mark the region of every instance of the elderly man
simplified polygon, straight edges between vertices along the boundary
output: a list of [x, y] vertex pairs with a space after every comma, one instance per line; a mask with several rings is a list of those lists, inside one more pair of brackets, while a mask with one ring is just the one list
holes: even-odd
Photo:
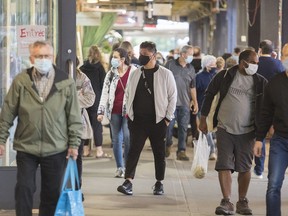
[[210, 83], [207, 89], [201, 110], [201, 116], [199, 128], [202, 132], [207, 133], [207, 127], [206, 118], [209, 113], [211, 105], [216, 94], [220, 93], [219, 100], [214, 115], [214, 126], [217, 126], [217, 141], [218, 155], [215, 167], [215, 170], [218, 171], [218, 177], [223, 197], [220, 204], [214, 212], [218, 215], [227, 215], [234, 214], [234, 204], [230, 202], [232, 185], [232, 174], [234, 171], [238, 172], [238, 201], [236, 207], [236, 213], [244, 215], [251, 215], [252, 211], [248, 205], [248, 200], [246, 197], [249, 186], [251, 176], [250, 172], [253, 158], [254, 132], [258, 122], [260, 109], [263, 95], [263, 90], [267, 80], [260, 75], [256, 74], [258, 66], [258, 57], [256, 51], [246, 50], [240, 53], [239, 60], [239, 64], [231, 68], [222, 71], [217, 74]]
[[172, 143], [172, 139], [173, 129], [176, 119], [178, 127], [178, 147], [176, 155], [178, 160], [186, 161], [190, 159], [186, 154], [186, 141], [188, 125], [190, 120], [190, 109], [192, 110], [193, 114], [197, 114], [198, 110], [198, 106], [196, 92], [196, 84], [195, 71], [191, 63], [193, 56], [193, 47], [189, 45], [184, 45], [180, 50], [180, 55], [177, 59], [168, 61], [165, 66], [167, 68], [172, 71], [176, 82], [177, 90], [177, 101], [175, 113], [175, 119], [170, 123], [167, 131], [166, 140], [166, 157], [169, 157], [171, 149]]
[[78, 153], [78, 148], [82, 131], [82, 124], [76, 89], [74, 80], [68, 77], [67, 73], [61, 71], [52, 64], [53, 58], [53, 49], [51, 45], [44, 41], [37, 41], [30, 46], [30, 61], [34, 66], [18, 74], [15, 78], [5, 98], [0, 117], [0, 156], [4, 151], [4, 145], [9, 135], [9, 129], [12, 125], [15, 118], [18, 117], [18, 122], [14, 138], [13, 148], [17, 151], [16, 159], [17, 165], [17, 183], [15, 188], [16, 210], [16, 216], [32, 216], [33, 196], [35, 189], [35, 175], [39, 164], [41, 168], [41, 199], [39, 210], [39, 216], [50, 216], [54, 214], [60, 193], [62, 179], [65, 168], [67, 158], [72, 157], [76, 160]]
[[285, 69], [285, 73], [280, 73], [271, 78], [265, 90], [263, 106], [260, 116], [259, 122], [259, 126], [256, 131], [256, 140], [254, 148], [254, 154], [258, 157], [262, 155], [262, 150], [263, 140], [272, 124], [274, 128], [274, 134], [270, 141], [269, 159], [268, 166], [268, 186], [266, 194], [266, 216], [281, 216], [281, 190], [286, 170], [288, 166], [288, 117], [287, 112], [288, 108], [288, 104], [287, 100], [288, 96], [288, 44], [285, 44], [282, 50], [282, 62]]

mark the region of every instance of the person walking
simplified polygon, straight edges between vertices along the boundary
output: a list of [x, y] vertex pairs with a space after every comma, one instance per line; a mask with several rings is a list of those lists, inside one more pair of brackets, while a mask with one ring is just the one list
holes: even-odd
[[134, 179], [137, 165], [141, 152], [145, 144], [146, 139], [149, 138], [154, 156], [155, 172], [156, 182], [154, 186], [153, 193], [155, 195], [160, 195], [164, 194], [162, 180], [164, 180], [166, 163], [165, 162], [165, 139], [167, 126], [174, 117], [174, 113], [176, 105], [177, 95], [177, 90], [174, 78], [172, 72], [165, 68], [156, 64], [156, 55], [157, 51], [155, 43], [148, 41], [140, 43], [140, 55], [139, 60], [142, 67], [132, 72], [128, 81], [127, 92], [127, 99], [126, 104], [128, 120], [128, 125], [130, 132], [130, 149], [128, 155], [126, 164], [125, 179], [124, 183], [117, 188], [118, 192], [128, 195], [133, 195], [132, 183], [132, 179]]
[[[127, 158], [128, 153], [130, 144], [130, 138], [127, 121], [126, 112], [126, 99], [125, 95], [127, 82], [129, 76], [136, 68], [135, 66], [130, 64], [130, 59], [126, 50], [122, 48], [116, 48], [113, 52], [111, 62], [112, 67], [108, 72], [105, 78], [101, 97], [99, 105], [98, 112], [97, 120], [101, 122], [105, 114], [110, 121], [110, 125], [112, 133], [112, 139], [113, 151], [116, 162], [117, 169], [115, 175], [115, 177], [123, 178], [125, 173], [125, 162]], [[123, 157], [122, 145], [124, 142], [124, 162]], [[122, 131], [123, 133], [123, 139], [122, 136]]]
[[14, 134], [13, 148], [16, 152], [17, 174], [17, 182], [15, 188], [15, 207], [17, 216], [32, 216], [33, 199], [33, 195], [35, 191], [35, 184], [36, 172], [39, 165], [41, 169], [41, 187], [39, 213], [40, 216], [50, 216], [54, 214], [60, 193], [62, 180], [64, 173], [67, 159], [72, 156], [75, 161], [77, 159], [78, 151], [82, 129], [81, 115], [76, 91], [75, 82], [68, 74], [62, 71], [53, 65], [53, 48], [47, 41], [37, 41], [29, 46], [30, 54], [30, 61], [34, 65], [16, 76], [5, 98], [0, 115], [0, 157], [4, 152], [4, 146], [9, 135], [9, 129], [13, 124], [14, 119], [18, 117], [15, 135]]
[[[82, 159], [84, 146], [85, 142], [89, 139], [92, 139], [93, 135], [93, 131], [90, 122], [88, 114], [86, 110], [86, 109], [94, 104], [95, 98], [96, 96], [93, 90], [90, 79], [82, 72], [81, 73], [80, 69], [76, 68], [76, 84], [77, 94], [81, 112], [82, 122], [83, 129], [81, 137], [81, 141], [80, 145], [78, 149], [78, 156], [76, 161], [77, 163], [78, 172], [80, 184], [80, 189], [82, 185], [82, 166], [83, 162]], [[79, 65], [79, 60], [76, 56], [76, 67], [80, 66]], [[84, 196], [82, 193], [82, 201], [84, 201]]]
[[[267, 79], [268, 83], [271, 79], [271, 78], [277, 74], [285, 71], [285, 69], [282, 64], [280, 60], [276, 59], [274, 59], [271, 55], [273, 51], [273, 45], [271, 41], [269, 40], [264, 40], [260, 42], [259, 47], [258, 53], [259, 57], [259, 60], [257, 73], [258, 73]], [[259, 178], [257, 179], [262, 179], [263, 177], [264, 166], [266, 155], [266, 150], [265, 146], [266, 140], [264, 137], [263, 141], [262, 150], [262, 154], [260, 157], [256, 157], [254, 158], [255, 164], [252, 177]], [[274, 130], [272, 126], [270, 132]]]
[[[197, 101], [200, 107], [202, 106], [204, 98], [205, 92], [209, 84], [217, 72], [216, 65], [216, 57], [211, 55], [205, 55], [202, 59], [202, 71], [196, 74], [196, 85], [197, 97]], [[206, 135], [207, 141], [210, 148], [209, 160], [216, 160], [217, 157], [216, 152], [216, 147], [213, 138], [211, 129], [210, 131], [209, 129]], [[202, 112], [198, 112], [198, 117], [200, 117]]]
[[168, 61], [165, 66], [167, 69], [171, 70], [174, 76], [176, 82], [177, 90], [177, 101], [175, 113], [175, 118], [170, 123], [167, 131], [166, 140], [166, 157], [169, 157], [171, 152], [173, 129], [175, 124], [175, 120], [177, 121], [178, 129], [178, 147], [176, 155], [178, 160], [187, 161], [190, 159], [186, 154], [186, 142], [188, 125], [190, 120], [190, 109], [192, 110], [193, 114], [197, 114], [198, 110], [198, 105], [196, 93], [196, 78], [195, 71], [192, 65], [190, 64], [193, 58], [193, 47], [189, 45], [186, 45], [181, 48], [180, 53], [180, 57], [174, 60]]
[[247, 196], [251, 175], [251, 171], [253, 156], [253, 150], [255, 135], [255, 128], [258, 124], [260, 110], [263, 98], [263, 91], [267, 82], [265, 78], [256, 73], [258, 68], [258, 57], [256, 52], [251, 50], [245, 50], [239, 54], [239, 64], [216, 74], [210, 83], [206, 91], [201, 111], [200, 123], [199, 128], [203, 133], [207, 134], [207, 124], [206, 119], [209, 113], [211, 105], [216, 94], [220, 94], [218, 103], [213, 117], [214, 127], [217, 125], [217, 130], [216, 134], [218, 155], [215, 167], [215, 170], [218, 171], [218, 177], [223, 197], [219, 206], [215, 209], [215, 214], [220, 215], [229, 215], [234, 214], [234, 205], [230, 200], [231, 196], [232, 178], [232, 174], [234, 171], [238, 172], [238, 201], [236, 205], [236, 213], [244, 215], [251, 215], [253, 211], [249, 208]]
[[94, 45], [90, 47], [88, 55], [87, 60], [85, 60], [83, 65], [79, 68], [90, 80], [95, 94], [98, 95], [95, 100], [94, 104], [91, 107], [87, 108], [87, 110], [89, 117], [93, 130], [94, 143], [96, 147], [96, 158], [111, 158], [111, 155], [108, 154], [104, 152], [102, 147], [103, 141], [103, 129], [102, 125], [97, 119], [97, 112], [100, 100], [100, 96], [102, 92], [103, 85], [106, 74], [105, 70], [103, 66], [102, 57], [101, 53], [98, 47]]
[[287, 113], [288, 105], [287, 101], [288, 93], [288, 44], [285, 44], [282, 50], [282, 62], [285, 69], [284, 73], [279, 73], [270, 79], [265, 89], [264, 100], [259, 119], [259, 123], [256, 132], [256, 141], [254, 147], [254, 156], [259, 157], [263, 154], [262, 151], [263, 140], [272, 124], [274, 127], [274, 133], [270, 141], [269, 157], [268, 164], [268, 187], [266, 193], [266, 216], [281, 216], [281, 190], [288, 165], [288, 118]]

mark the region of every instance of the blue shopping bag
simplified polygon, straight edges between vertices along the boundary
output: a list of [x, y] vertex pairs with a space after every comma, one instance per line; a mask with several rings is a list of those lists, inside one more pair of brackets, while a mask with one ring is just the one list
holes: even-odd
[[[80, 189], [79, 190], [80, 186], [78, 172], [76, 161], [69, 157], [68, 161], [63, 181], [62, 186], [61, 193], [59, 198], [54, 216], [84, 216], [84, 210], [82, 200], [82, 193]], [[77, 185], [77, 190], [75, 187], [75, 180]]]

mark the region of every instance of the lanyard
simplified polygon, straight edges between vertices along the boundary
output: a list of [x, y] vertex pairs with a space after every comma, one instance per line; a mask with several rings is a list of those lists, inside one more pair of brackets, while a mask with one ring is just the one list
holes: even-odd
[[152, 93], [151, 89], [149, 88], [149, 84], [148, 83], [144, 72], [144, 68], [142, 66], [141, 70], [142, 72], [142, 76], [144, 81], [144, 85], [149, 94], [151, 95]]

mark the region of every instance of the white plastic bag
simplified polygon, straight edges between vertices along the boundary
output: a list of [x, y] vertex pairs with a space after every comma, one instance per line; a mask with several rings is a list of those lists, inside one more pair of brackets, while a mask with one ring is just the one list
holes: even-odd
[[200, 131], [198, 141], [194, 142], [194, 156], [191, 169], [193, 176], [200, 179], [205, 177], [206, 172], [207, 174], [209, 156], [210, 152], [210, 146], [208, 146], [206, 135], [201, 132]]

